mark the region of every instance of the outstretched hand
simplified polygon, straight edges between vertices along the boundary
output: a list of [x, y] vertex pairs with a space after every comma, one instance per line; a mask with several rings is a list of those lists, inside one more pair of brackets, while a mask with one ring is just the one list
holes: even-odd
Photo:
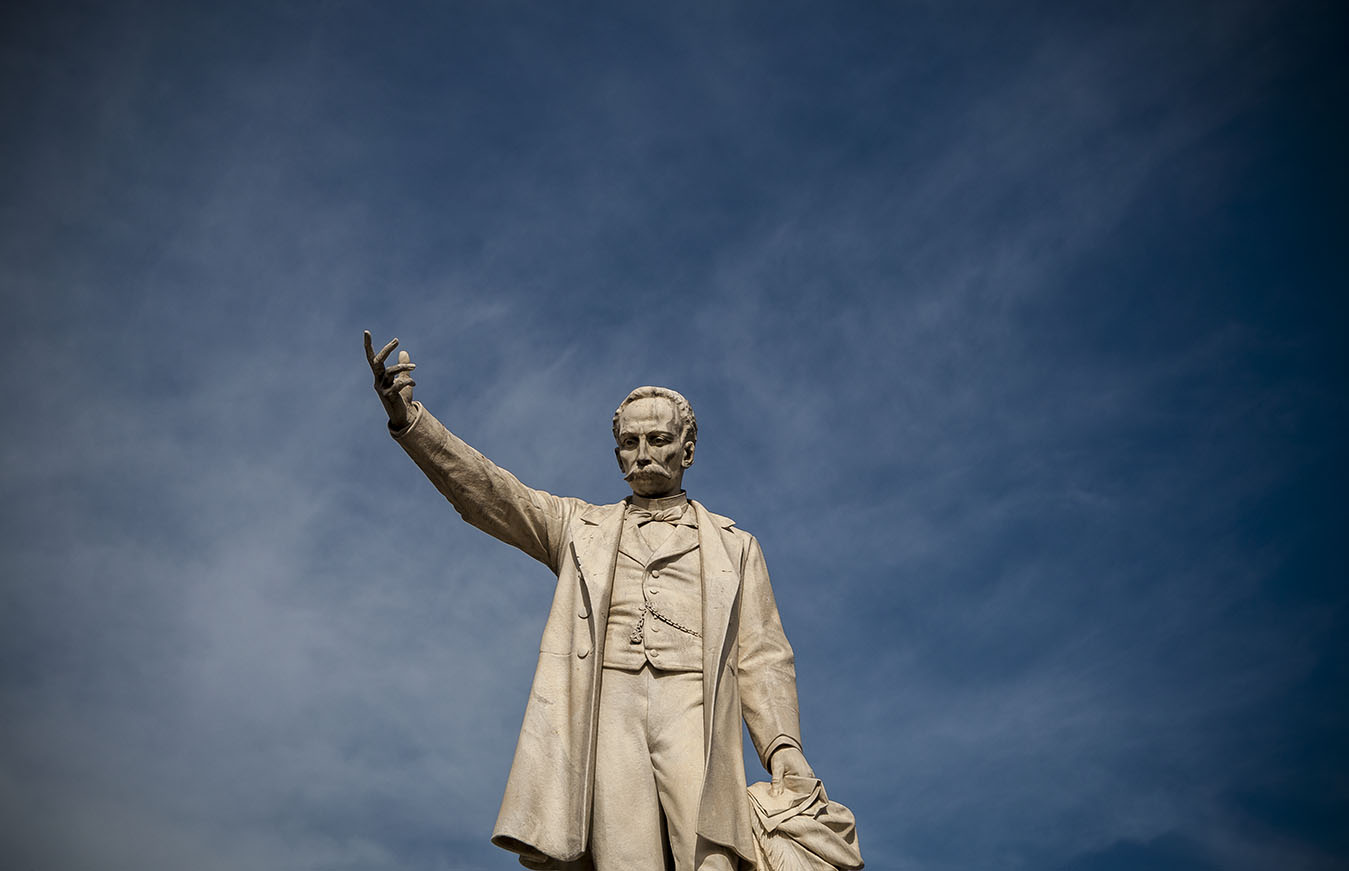
[[815, 774], [803, 755], [802, 751], [792, 746], [788, 745], [779, 748], [774, 752], [769, 760], [772, 779], [770, 792], [774, 795], [781, 795], [783, 788], [783, 776], [788, 775], [810, 778], [814, 778]]
[[393, 429], [403, 429], [409, 424], [412, 407], [414, 382], [409, 374], [415, 367], [406, 351], [400, 351], [396, 365], [385, 367], [385, 360], [400, 342], [396, 337], [376, 353], [373, 349], [371, 334], [367, 329], [364, 333], [364, 344], [367, 358], [374, 377], [374, 387], [383, 404]]

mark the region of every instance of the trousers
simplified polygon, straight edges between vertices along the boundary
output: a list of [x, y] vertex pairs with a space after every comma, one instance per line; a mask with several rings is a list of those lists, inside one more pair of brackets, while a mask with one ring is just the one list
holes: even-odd
[[696, 827], [704, 773], [702, 673], [662, 671], [646, 665], [637, 671], [609, 668], [602, 669], [596, 757], [591, 850], [597, 871], [734, 871], [738, 862], [733, 852], [697, 836]]

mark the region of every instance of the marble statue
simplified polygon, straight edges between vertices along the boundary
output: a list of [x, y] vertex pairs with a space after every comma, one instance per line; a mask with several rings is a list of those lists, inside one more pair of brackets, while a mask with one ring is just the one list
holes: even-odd
[[405, 350], [388, 366], [397, 338], [376, 352], [366, 331], [365, 348], [391, 434], [466, 521], [544, 563], [558, 578], [519, 739], [492, 840], [529, 867], [605, 871], [729, 871], [756, 865], [754, 819], [742, 756], [742, 719], [771, 782], [763, 796], [783, 794], [783, 781], [809, 786], [815, 776], [802, 751], [793, 652], [784, 634], [760, 546], [754, 537], [685, 495], [681, 482], [695, 455], [698, 424], [685, 397], [665, 387], [640, 387], [625, 397], [612, 418], [618, 466], [632, 493], [617, 504], [597, 505], [528, 487], [451, 433], [413, 396], [413, 364]]

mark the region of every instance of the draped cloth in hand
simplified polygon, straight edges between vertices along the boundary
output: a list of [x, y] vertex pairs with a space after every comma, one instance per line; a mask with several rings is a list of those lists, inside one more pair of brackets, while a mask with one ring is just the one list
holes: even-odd
[[829, 799], [819, 779], [787, 775], [783, 777], [783, 792], [773, 796], [769, 782], [754, 783], [748, 790], [759, 871], [855, 871], [864, 867], [858, 845], [854, 816], [848, 808]]

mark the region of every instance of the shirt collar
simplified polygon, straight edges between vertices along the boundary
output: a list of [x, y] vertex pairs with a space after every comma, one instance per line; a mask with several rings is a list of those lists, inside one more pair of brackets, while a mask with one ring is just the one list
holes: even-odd
[[680, 492], [671, 496], [656, 498], [646, 498], [634, 494], [628, 497], [627, 502], [632, 506], [653, 512], [674, 508], [678, 508], [688, 504], [687, 494], [682, 489]]

